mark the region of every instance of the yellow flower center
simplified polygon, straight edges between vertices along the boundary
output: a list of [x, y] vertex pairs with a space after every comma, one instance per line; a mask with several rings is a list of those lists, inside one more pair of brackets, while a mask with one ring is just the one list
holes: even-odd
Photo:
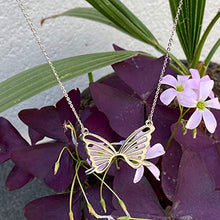
[[204, 101], [199, 101], [196, 106], [199, 110], [204, 110], [205, 109], [205, 105]]
[[181, 85], [177, 85], [176, 88], [177, 91], [180, 92], [184, 91], [185, 88], [183, 84], [179, 84]]

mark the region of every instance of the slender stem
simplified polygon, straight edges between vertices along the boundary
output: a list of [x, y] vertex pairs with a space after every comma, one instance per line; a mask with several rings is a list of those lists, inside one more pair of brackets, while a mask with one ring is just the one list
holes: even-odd
[[103, 200], [104, 200], [103, 197], [103, 187], [104, 181], [110, 167], [111, 167], [112, 164], [112, 162], [106, 170], [103, 176], [100, 187], [100, 199]]
[[73, 179], [71, 187], [70, 195], [69, 204], [69, 215], [72, 216], [73, 216], [72, 207], [72, 201], [74, 188], [76, 180], [77, 175], [80, 165], [77, 163], [75, 167], [75, 172], [76, 172]]
[[178, 106], [180, 107], [180, 115], [177, 122], [171, 135], [165, 147], [165, 151], [167, 151], [168, 147], [169, 147], [174, 136], [176, 132], [179, 125], [180, 124], [182, 119], [190, 109], [189, 107], [183, 114], [183, 110], [182, 106]]
[[[107, 183], [103, 182], [103, 183], [115, 196], [118, 200], [122, 200], [120, 198], [113, 190]], [[102, 177], [101, 179], [96, 173], [92, 173], [93, 175], [101, 181], [102, 181]], [[81, 165], [86, 169], [88, 169], [85, 165]]]
[[59, 162], [64, 151], [65, 150], [67, 150], [70, 155], [73, 159], [73, 160], [77, 161], [77, 160], [74, 156], [70, 150], [66, 145], [61, 151], [57, 160], [57, 162]]

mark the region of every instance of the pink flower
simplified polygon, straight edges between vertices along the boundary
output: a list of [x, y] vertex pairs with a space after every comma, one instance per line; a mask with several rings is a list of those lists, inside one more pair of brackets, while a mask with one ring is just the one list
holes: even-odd
[[[158, 143], [151, 147], [149, 145], [146, 155], [146, 159], [150, 159], [158, 157], [164, 154], [165, 152], [163, 146], [160, 144]], [[146, 166], [151, 172], [155, 177], [157, 180], [161, 180], [159, 178], [160, 174], [160, 170], [152, 163], [148, 161], [148, 163], [151, 165]], [[144, 173], [144, 166], [142, 165], [137, 169], [134, 177], [133, 182], [136, 183], [140, 181]]]
[[173, 87], [166, 90], [161, 94], [160, 99], [163, 104], [168, 105], [173, 101], [176, 96], [177, 98], [178, 102], [182, 95], [190, 95], [192, 91], [192, 89], [188, 83], [189, 81], [189, 77], [191, 76], [177, 76], [177, 79], [171, 75], [166, 75], [162, 80], [162, 84], [165, 84], [170, 86]]
[[[200, 77], [199, 71], [196, 69], [189, 69], [190, 72], [192, 77], [193, 78], [189, 79], [188, 84], [190, 88], [191, 86], [192, 90], [193, 88], [195, 92], [198, 92], [200, 87], [200, 83], [203, 82], [211, 81], [210, 77], [207, 75], [206, 75], [201, 78]], [[209, 95], [209, 96], [211, 99], [214, 98], [214, 94], [212, 90]], [[198, 94], [199, 96], [199, 93]]]
[[213, 114], [208, 108], [220, 109], [220, 104], [218, 100], [218, 98], [212, 98], [207, 100], [211, 92], [214, 85], [214, 81], [212, 80], [207, 80], [209, 81], [204, 81], [200, 82], [198, 94], [195, 92], [193, 95], [189, 96], [182, 96], [180, 102], [182, 106], [190, 108], [196, 108], [195, 112], [192, 114], [187, 123], [186, 126], [187, 129], [193, 129], [197, 127], [200, 123], [203, 118], [205, 125], [207, 129], [210, 133], [214, 133], [215, 130], [217, 126], [217, 123], [215, 118]]

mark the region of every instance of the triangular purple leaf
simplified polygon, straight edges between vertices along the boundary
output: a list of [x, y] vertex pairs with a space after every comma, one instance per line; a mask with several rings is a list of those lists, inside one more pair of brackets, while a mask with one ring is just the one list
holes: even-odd
[[162, 166], [161, 181], [163, 190], [168, 199], [172, 201], [175, 195], [177, 185], [177, 181], [179, 166], [182, 154], [182, 151], [180, 145], [174, 140], [173, 139], [165, 154], [162, 159]]
[[182, 219], [205, 220], [209, 219], [214, 220], [219, 220], [220, 212], [220, 191], [215, 191], [215, 185], [213, 180], [210, 176], [202, 159], [198, 153], [189, 150], [185, 150], [182, 157], [180, 165], [177, 190], [171, 212], [171, 216], [177, 219]]
[[73, 165], [73, 160], [67, 151], [63, 152], [60, 162], [60, 165], [58, 171], [56, 175], [54, 175], [54, 167], [53, 165], [48, 174], [45, 178], [44, 180], [46, 184], [47, 185], [51, 188], [54, 189], [55, 192], [61, 192], [67, 189], [71, 183], [75, 172]]
[[[171, 134], [170, 128], [173, 123], [177, 122], [179, 115], [179, 110], [162, 105], [158, 104], [155, 109], [154, 116], [153, 120], [155, 128], [155, 132], [153, 133], [152, 138], [151, 145], [153, 144], [160, 143], [164, 146], [165, 146]], [[147, 113], [149, 114], [151, 110], [152, 105], [149, 105], [149, 102], [146, 108], [147, 108]], [[148, 115], [145, 116], [148, 117]]]
[[6, 119], [2, 117], [0, 117], [0, 164], [9, 159], [10, 159], [11, 155], [12, 152], [18, 149], [29, 145], [26, 141], [19, 133], [11, 123]]
[[28, 173], [24, 171], [20, 168], [16, 166], [14, 166], [10, 172], [7, 178], [5, 185], [10, 191], [15, 190], [21, 188], [29, 182], [35, 177], [29, 173]]
[[[59, 113], [62, 124], [66, 121], [66, 122], [70, 121], [74, 126], [76, 122], [76, 118], [72, 110], [67, 102], [66, 98], [65, 97], [56, 103], [56, 107]], [[78, 112], [80, 108], [80, 102], [81, 100], [80, 93], [79, 89], [74, 90], [74, 89], [68, 93], [69, 97], [71, 100], [73, 104], [75, 109], [76, 109], [76, 112]]]
[[53, 106], [48, 106], [40, 109], [29, 109], [23, 110], [19, 113], [19, 117], [24, 123], [30, 127], [43, 135], [59, 141], [67, 141], [67, 138], [64, 132], [63, 123], [62, 125], [58, 110]]
[[[218, 189], [220, 189], [220, 176], [216, 170], [218, 170], [220, 166], [220, 154], [217, 148], [217, 145], [215, 141], [207, 135], [199, 130], [198, 128], [197, 133], [197, 137], [193, 138], [192, 134], [189, 129], [187, 133], [188, 134], [184, 135], [183, 136], [182, 126], [179, 126], [174, 136], [177, 142], [181, 145], [183, 149], [189, 149], [195, 152], [198, 152], [199, 154], [202, 158], [206, 165], [210, 175], [214, 178], [217, 190]], [[172, 128], [172, 130], [174, 126], [173, 124]]]
[[[98, 215], [110, 215], [114, 208], [112, 204], [112, 197], [113, 195], [104, 185], [103, 190], [103, 197], [106, 203], [107, 212], [105, 214], [100, 202], [100, 184], [97, 184], [92, 186], [86, 190], [86, 194], [90, 203], [92, 204], [92, 206]], [[96, 220], [96, 218], [90, 214], [89, 213], [85, 203], [84, 213], [85, 217], [86, 220]], [[111, 184], [110, 184], [108, 180], [107, 182], [109, 185], [113, 185], [111, 180]]]
[[28, 128], [28, 132], [31, 142], [32, 145], [35, 145], [36, 143], [44, 138], [44, 135], [29, 127]]
[[44, 144], [41, 144], [34, 146], [22, 148], [22, 149], [17, 151], [13, 153], [11, 158], [14, 163], [25, 171], [30, 173], [37, 177], [42, 179], [46, 177], [51, 169], [54, 165], [64, 145], [63, 143], [48, 143]]
[[117, 132], [120, 136], [125, 137], [132, 133], [136, 129], [143, 125], [144, 121], [144, 105], [142, 101], [134, 97], [129, 96], [129, 95], [119, 90], [103, 84], [97, 83], [90, 83], [90, 90], [93, 98], [99, 110], [103, 112], [107, 117], [113, 130]]
[[[69, 219], [69, 194], [61, 194], [59, 195], [55, 195], [44, 197], [34, 200], [27, 204], [24, 208], [24, 216], [29, 220], [64, 220]], [[75, 220], [80, 220], [81, 218], [81, 195], [77, 194], [75, 194], [73, 198], [73, 204], [72, 208], [74, 217]]]
[[[155, 59], [140, 55], [129, 59], [112, 65], [113, 68], [117, 75], [136, 92], [145, 101], [156, 87], [158, 83], [160, 74], [161, 72], [163, 63], [165, 58], [164, 56], [158, 59]], [[168, 67], [165, 74], [168, 73], [172, 73], [175, 72]]]
[[[142, 177], [141, 181], [135, 184], [133, 182], [134, 175], [136, 170], [132, 168], [128, 165], [123, 162], [119, 164], [120, 170], [115, 174], [113, 189], [120, 197], [124, 202], [128, 210], [132, 217], [160, 219], [166, 219], [165, 215], [160, 205], [156, 195], [153, 190], [146, 178]], [[113, 197], [113, 204], [116, 210], [121, 210], [117, 200]]]

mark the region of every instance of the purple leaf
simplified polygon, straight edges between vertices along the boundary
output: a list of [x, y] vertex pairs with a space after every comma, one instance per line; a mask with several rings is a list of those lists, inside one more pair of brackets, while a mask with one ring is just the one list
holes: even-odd
[[48, 143], [44, 144], [41, 144], [34, 146], [22, 148], [22, 149], [17, 151], [13, 153], [11, 158], [12, 160], [17, 166], [30, 173], [37, 177], [42, 179], [46, 177], [51, 169], [54, 165], [64, 145], [63, 143]]
[[162, 168], [163, 172], [161, 173], [161, 177], [162, 187], [164, 192], [169, 200], [173, 201], [173, 199], [175, 195], [177, 185], [177, 181], [179, 166], [182, 154], [182, 151], [180, 145], [174, 140], [173, 139], [167, 151], [163, 157], [162, 160]]
[[[179, 110], [162, 105], [158, 104], [157, 104], [155, 109], [154, 116], [153, 120], [155, 128], [155, 132], [153, 133], [152, 138], [151, 145], [156, 143], [160, 143], [164, 146], [165, 146], [171, 134], [170, 128], [173, 123], [177, 122], [179, 115]], [[149, 115], [152, 105], [147, 105], [147, 111]]]
[[[103, 190], [103, 197], [105, 201], [107, 210], [107, 211], [105, 214], [100, 202], [100, 184], [97, 184], [92, 186], [86, 190], [86, 194], [88, 198], [89, 201], [96, 212], [100, 215], [110, 215], [114, 208], [112, 204], [112, 194], [104, 185]], [[85, 203], [84, 213], [86, 220], [96, 220], [96, 218], [90, 214], [89, 213]], [[110, 185], [113, 185], [109, 183], [109, 181], [107, 181], [108, 185], [112, 186]], [[111, 182], [112, 184], [112, 181]]]
[[19, 114], [19, 118], [26, 124], [30, 127], [43, 135], [51, 138], [54, 139], [65, 142], [67, 139], [66, 134], [65, 136], [63, 125], [62, 125], [58, 110], [53, 106], [49, 106], [39, 109], [30, 109], [22, 110]]
[[[29, 220], [64, 220], [69, 219], [69, 194], [61, 194], [59, 195], [54, 195], [41, 198], [34, 200], [27, 204], [24, 208], [24, 216]], [[81, 197], [79, 194], [75, 194], [73, 198], [73, 203], [72, 207], [74, 218], [76, 220], [80, 220], [81, 218]]]
[[31, 144], [34, 145], [39, 141], [43, 139], [44, 137], [45, 136], [35, 130], [29, 127], [28, 126], [28, 130], [29, 136], [31, 140]]
[[[164, 56], [158, 59], [154, 59], [149, 57], [138, 55], [140, 56], [137, 56], [121, 62], [119, 62], [113, 65], [112, 66], [118, 76], [136, 92], [145, 101], [156, 87], [158, 83], [159, 78], [162, 68], [163, 63], [165, 58]], [[170, 73], [175, 72], [168, 67], [165, 74]]]
[[29, 145], [25, 140], [19, 133], [11, 123], [6, 119], [2, 117], [0, 117], [0, 164], [9, 159], [10, 159], [11, 155], [12, 152], [18, 149]]
[[[59, 114], [62, 124], [66, 121], [66, 122], [71, 121], [71, 122], [74, 126], [76, 122], [76, 120], [75, 116], [70, 107], [65, 97], [56, 103], [56, 107], [59, 113]], [[80, 93], [79, 89], [75, 89], [77, 90], [71, 90], [68, 94], [77, 112], [79, 111], [80, 107], [80, 103], [81, 99], [80, 97]]]
[[136, 95], [134, 91], [123, 81], [116, 75], [113, 75], [108, 77], [103, 81], [103, 84], [107, 85], [111, 87], [122, 91], [130, 95], [131, 96], [136, 96], [138, 98], [140, 97]]
[[181, 145], [183, 149], [189, 149], [195, 152], [199, 153], [199, 154], [205, 163], [209, 172], [209, 173], [214, 179], [216, 186], [217, 190], [218, 189], [220, 188], [220, 176], [216, 170], [218, 170], [220, 166], [220, 155], [216, 145], [215, 140], [214, 140], [209, 137], [204, 133], [202, 133], [198, 128], [197, 133], [197, 137], [194, 139], [191, 132], [189, 130], [186, 135], [183, 135], [182, 129], [180, 125], [174, 136], [177, 142]]
[[22, 187], [32, 180], [35, 177], [29, 173], [26, 172], [19, 168], [20, 167], [14, 166], [12, 170], [10, 172], [7, 178], [5, 185], [10, 191], [18, 189]]
[[[120, 170], [115, 174], [113, 189], [120, 197], [124, 202], [128, 210], [132, 217], [160, 219], [166, 219], [163, 211], [160, 205], [156, 195], [153, 190], [146, 178], [143, 177], [138, 183], [134, 184], [133, 180], [136, 170], [131, 167], [124, 162], [119, 164]], [[113, 204], [116, 210], [121, 210], [117, 200], [113, 197]]]
[[144, 121], [144, 105], [142, 101], [134, 97], [132, 97], [125, 93], [119, 90], [103, 84], [97, 83], [90, 83], [90, 90], [93, 98], [99, 110], [105, 114], [109, 120], [111, 126], [113, 130], [117, 132], [120, 136], [125, 137], [127, 136], [136, 129], [143, 125]]
[[44, 180], [46, 184], [47, 185], [51, 188], [55, 190], [55, 192], [61, 192], [67, 189], [71, 183], [74, 175], [73, 159], [72, 159], [67, 151], [63, 152], [60, 162], [60, 165], [58, 171], [56, 175], [54, 175], [54, 166], [52, 166], [47, 176], [46, 176]]
[[202, 159], [197, 152], [193, 152], [188, 149], [184, 151], [181, 161], [180, 165], [177, 190], [173, 205], [171, 212], [171, 216], [177, 219], [184, 219], [205, 220], [209, 219], [214, 220], [219, 220], [220, 212], [220, 192], [215, 190], [215, 185], [213, 180], [210, 176]]

